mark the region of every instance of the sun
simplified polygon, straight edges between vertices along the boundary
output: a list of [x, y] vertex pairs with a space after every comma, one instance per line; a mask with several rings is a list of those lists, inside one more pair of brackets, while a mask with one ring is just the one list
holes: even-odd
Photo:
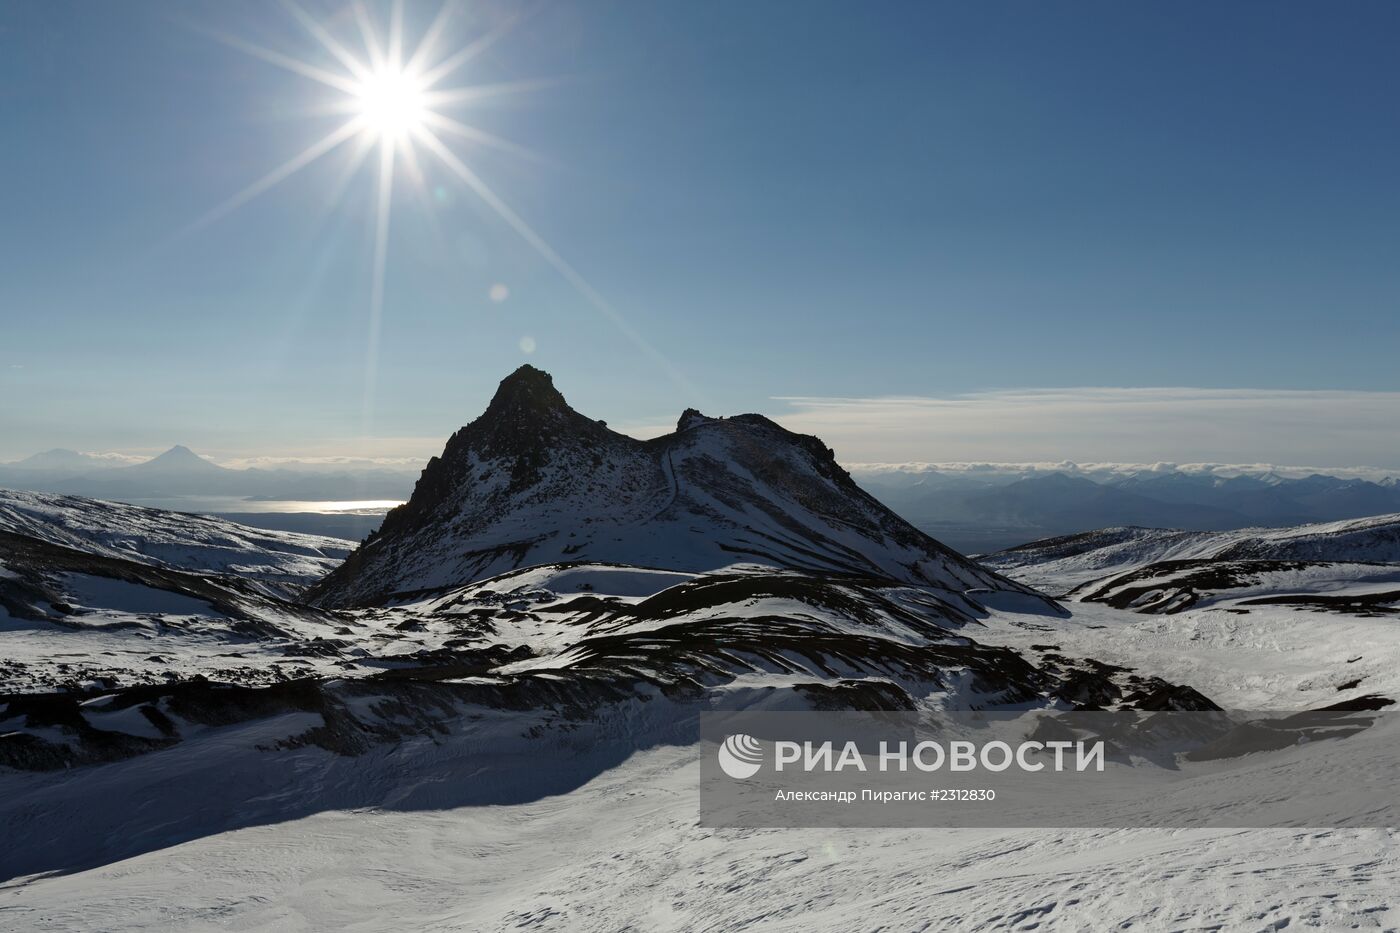
[[400, 139], [421, 131], [429, 117], [427, 102], [427, 88], [421, 78], [405, 70], [384, 66], [368, 75], [357, 84], [353, 99], [366, 129], [379, 136]]
[[[530, 81], [443, 86], [448, 78], [469, 66], [519, 19], [512, 15], [478, 37], [454, 49], [443, 47], [460, 0], [443, 0], [435, 17], [414, 43], [405, 43], [405, 0], [388, 0], [388, 24], [376, 23], [369, 5], [359, 0], [346, 0], [343, 12], [323, 22], [302, 9], [297, 0], [281, 0], [285, 8], [314, 42], [307, 57], [294, 56], [217, 31], [210, 34], [220, 42], [334, 91], [313, 112], [344, 117], [335, 128], [186, 226], [182, 236], [211, 224], [343, 147], [349, 151], [332, 205], [338, 202], [362, 167], [377, 151], [376, 181], [370, 220], [373, 234], [365, 388], [366, 425], [375, 389], [380, 323], [383, 314], [389, 233], [397, 178], [407, 181], [427, 210], [436, 203], [425, 169], [444, 170], [467, 188], [575, 288], [582, 298], [655, 362], [690, 396], [699, 394], [658, 350], [649, 344], [598, 291], [478, 175], [453, 145], [475, 153], [484, 148], [536, 163], [544, 161], [532, 151], [458, 119], [453, 114], [498, 95], [528, 91], [550, 82]], [[534, 352], [534, 338], [521, 338], [521, 352]], [[353, 23], [359, 38], [344, 34]]]

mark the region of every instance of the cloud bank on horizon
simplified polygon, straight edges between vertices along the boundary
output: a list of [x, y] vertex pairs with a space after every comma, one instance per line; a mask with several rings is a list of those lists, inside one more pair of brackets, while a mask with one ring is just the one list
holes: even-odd
[[[1107, 470], [1178, 469], [1197, 471], [1327, 470], [1338, 475], [1386, 475], [1400, 470], [1400, 392], [1310, 390], [1098, 387], [997, 390], [941, 397], [839, 397], [781, 396], [771, 399], [785, 410], [764, 412], [788, 429], [821, 437], [850, 469], [1016, 470], [1021, 469]], [[296, 466], [417, 468], [442, 448], [444, 437], [321, 440], [301, 450], [204, 449], [199, 452], [226, 466], [275, 468]], [[639, 437], [654, 437], [674, 430], [674, 419], [614, 425], [617, 430]], [[159, 452], [142, 450], [95, 454], [132, 463]], [[15, 459], [33, 451], [7, 450]]]
[[1324, 467], [1400, 467], [1400, 392], [1121, 387], [1000, 390], [945, 397], [828, 398], [824, 397], [780, 397], [790, 410], [775, 416], [786, 428], [823, 437], [843, 462], [1072, 462], [1238, 464], [1316, 464]]

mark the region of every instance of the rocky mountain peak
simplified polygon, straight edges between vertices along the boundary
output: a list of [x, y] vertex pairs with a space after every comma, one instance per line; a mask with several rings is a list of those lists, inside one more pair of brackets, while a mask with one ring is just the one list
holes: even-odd
[[484, 417], [520, 415], [546, 415], [561, 411], [571, 411], [565, 399], [554, 386], [552, 378], [548, 373], [527, 364], [520, 367], [500, 382], [499, 386], [486, 412]]
[[698, 426], [718, 420], [717, 419], [706, 416], [694, 408], [686, 408], [678, 420], [676, 431], [682, 432]]
[[525, 365], [505, 379], [484, 414], [456, 433], [438, 458], [431, 459], [408, 502], [389, 513], [379, 531], [309, 594], [326, 606], [374, 605], [400, 594], [458, 586], [523, 567], [583, 560], [684, 572], [709, 572], [741, 563], [952, 590], [1020, 588], [952, 552], [895, 515], [853, 482], [820, 439], [792, 433], [758, 414], [712, 419], [691, 408], [681, 416], [676, 433], [639, 442], [571, 409], [543, 371]]
[[602, 424], [575, 411], [555, 387], [549, 374], [530, 365], [522, 365], [502, 381], [484, 413], [455, 436], [444, 453], [444, 460], [473, 451], [480, 456], [513, 456], [523, 458], [521, 466], [538, 466], [546, 450], [564, 445], [596, 446], [622, 436], [612, 433]]

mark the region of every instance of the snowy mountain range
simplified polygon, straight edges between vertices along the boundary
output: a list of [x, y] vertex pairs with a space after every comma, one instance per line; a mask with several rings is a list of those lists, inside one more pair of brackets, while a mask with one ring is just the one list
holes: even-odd
[[[753, 903], [725, 895], [762, 877], [808, 905], [801, 927], [858, 928], [849, 900], [860, 889], [885, 909], [1011, 927], [1047, 914], [1066, 884], [1118, 925], [1242, 927], [1320, 872], [1362, 870], [1394, 890], [1400, 865], [1376, 854], [1390, 836], [1339, 832], [961, 831], [937, 836], [886, 830], [861, 835], [844, 868], [830, 833], [713, 831], [696, 826], [697, 718], [705, 710], [1187, 709], [1377, 710], [1400, 697], [1400, 514], [1281, 530], [1191, 532], [1115, 527], [967, 560], [914, 528], [855, 484], [823, 444], [752, 415], [713, 419], [688, 410], [672, 434], [643, 443], [571, 410], [545, 373], [526, 367], [505, 379], [483, 415], [457, 432], [378, 533], [364, 543], [247, 528], [223, 520], [48, 493], [0, 492], [0, 837], [23, 843], [1, 847], [0, 924], [117, 929], [208, 924], [287, 926], [289, 905], [313, 888], [318, 919], [353, 923], [340, 899], [363, 888], [379, 910], [395, 904], [394, 925], [578, 929], [655, 928], [639, 893], [669, 890], [666, 927], [728, 929], [753, 919]], [[1307, 908], [1324, 926], [1358, 926], [1389, 915], [1371, 898], [1317, 900]], [[245, 864], [227, 860], [230, 839], [260, 847], [272, 879], [249, 897]], [[1216, 914], [1194, 913], [1188, 893], [1205, 882], [1232, 885]], [[443, 920], [470, 866], [479, 897], [470, 916]], [[1222, 882], [1222, 864], [1262, 864], [1263, 878]], [[170, 872], [184, 872], [195, 894], [171, 898]], [[179, 472], [205, 469], [180, 452], [166, 461]], [[1286, 765], [1260, 754], [1250, 768]], [[619, 904], [618, 884], [640, 892]]]
[[1204, 531], [1286, 526], [1356, 518], [1400, 512], [1400, 486], [1392, 477], [1375, 480], [1327, 475], [1285, 476], [1272, 472], [1231, 473], [1169, 469], [1074, 471], [1005, 468], [996, 470], [859, 469], [854, 472], [859, 483], [914, 524], [965, 553], [985, 553], [1039, 539], [1116, 526], [1142, 526]]

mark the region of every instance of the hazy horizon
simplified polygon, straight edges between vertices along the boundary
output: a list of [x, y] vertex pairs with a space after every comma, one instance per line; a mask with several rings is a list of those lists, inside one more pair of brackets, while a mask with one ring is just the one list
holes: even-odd
[[[1174, 472], [1223, 476], [1275, 474], [1289, 478], [1299, 478], [1316, 473], [1346, 479], [1382, 480], [1400, 474], [1400, 466], [1289, 464], [1268, 462], [1160, 461], [1102, 461], [1096, 460], [1016, 461], [967, 460], [963, 461], [866, 461], [838, 460], [849, 471], [869, 474], [935, 472], [985, 474], [1056, 472], [1095, 474], [1118, 474]], [[196, 455], [226, 469], [285, 469], [309, 471], [382, 470], [417, 474], [432, 454], [416, 457], [373, 458], [286, 456], [268, 457], [215, 457], [201, 451], [193, 451]], [[102, 468], [117, 468], [145, 463], [177, 447], [186, 447], [178, 444], [161, 450], [143, 451], [139, 453], [52, 448], [11, 460], [0, 460], [0, 467], [13, 467], [34, 456], [55, 453], [73, 453], [105, 461]], [[661, 435], [639, 431], [625, 433], [643, 439]]]
[[[711, 416], [763, 413], [788, 429], [822, 438], [845, 464], [933, 463], [982, 464], [1129, 464], [1148, 469], [1155, 464], [1213, 465], [1229, 468], [1316, 469], [1358, 473], [1400, 471], [1400, 393], [1117, 388], [1007, 390], [950, 397], [830, 398], [782, 397], [736, 412], [705, 411]], [[54, 432], [59, 442], [39, 449], [25, 449], [9, 435], [0, 444], [0, 465], [53, 449], [71, 450], [133, 464], [182, 445], [225, 466], [243, 467], [283, 463], [413, 467], [440, 453], [447, 437], [484, 411], [491, 393], [463, 404], [477, 406], [433, 436], [346, 442], [357, 454], [326, 443], [268, 450], [230, 445], [214, 436], [207, 444], [188, 443], [184, 437], [211, 433], [191, 427], [164, 444], [104, 447], [74, 439], [76, 431]], [[579, 409], [592, 417], [604, 417], [615, 431], [645, 439], [674, 431], [675, 419], [631, 423], [614, 420], [595, 410]]]

